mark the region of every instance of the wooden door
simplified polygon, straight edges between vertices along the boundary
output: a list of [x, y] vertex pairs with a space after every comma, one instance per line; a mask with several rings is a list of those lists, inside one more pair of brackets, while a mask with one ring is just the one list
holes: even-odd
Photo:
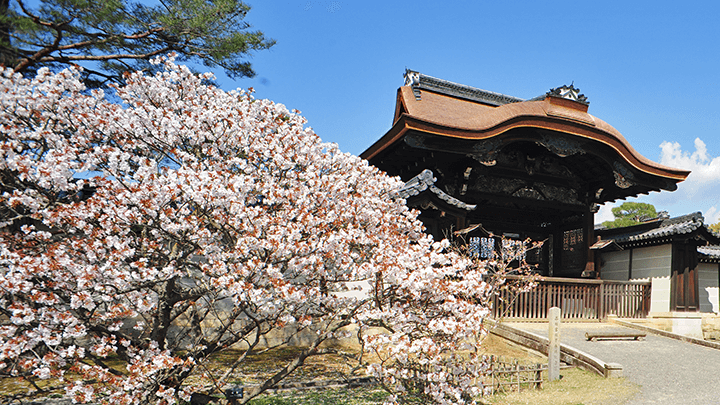
[[693, 245], [682, 243], [673, 246], [672, 270], [671, 289], [672, 293], [671, 298], [671, 310], [689, 312], [698, 311], [699, 303], [697, 269], [697, 248]]

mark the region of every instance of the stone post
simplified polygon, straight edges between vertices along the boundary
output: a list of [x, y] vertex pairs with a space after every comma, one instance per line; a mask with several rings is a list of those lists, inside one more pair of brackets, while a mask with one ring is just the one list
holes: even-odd
[[560, 379], [560, 308], [556, 307], [551, 307], [548, 314], [549, 325], [548, 338], [549, 336], [548, 359], [548, 377], [549, 381], [554, 381]]

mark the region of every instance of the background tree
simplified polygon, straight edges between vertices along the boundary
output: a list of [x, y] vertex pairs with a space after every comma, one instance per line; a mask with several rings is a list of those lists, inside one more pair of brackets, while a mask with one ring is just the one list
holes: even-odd
[[244, 20], [251, 7], [239, 0], [159, 0], [155, 6], [123, 0], [104, 1], [84, 0], [41, 0], [38, 7], [32, 7], [24, 0], [0, 0], [0, 54], [3, 64], [27, 75], [41, 67], [59, 68], [86, 61], [97, 63], [85, 66], [86, 80], [92, 85], [121, 80], [123, 72], [150, 68], [149, 58], [176, 52], [180, 59], [200, 62], [209, 67], [221, 66], [231, 77], [254, 76], [254, 72], [247, 58], [255, 51], [270, 48], [275, 41], [265, 38], [263, 32], [251, 30], [251, 26]]
[[606, 221], [602, 223], [607, 228], [615, 228], [635, 225], [658, 217], [658, 213], [653, 205], [647, 203], [631, 202], [625, 202], [619, 206], [611, 208], [615, 219], [614, 221]]
[[[135, 72], [113, 91], [123, 104], [106, 101], [102, 90], [87, 91], [74, 68], [54, 74], [42, 67], [32, 79], [0, 69], [0, 226], [0, 375], [49, 380], [40, 393], [60, 387], [77, 402], [168, 404], [190, 399], [193, 393], [217, 394], [242, 369], [248, 356], [270, 331], [286, 330], [286, 344], [297, 332], [312, 330], [312, 341], [285, 366], [246, 390], [245, 403], [304, 365], [306, 358], [322, 353], [321, 344], [354, 322], [362, 331], [375, 326], [387, 332], [366, 338], [366, 349], [380, 356], [381, 362], [368, 365], [362, 356], [357, 360], [402, 399], [409, 376], [424, 384], [418, 396], [436, 402], [461, 403], [479, 392], [475, 380], [482, 366], [458, 375], [442, 371], [469, 362], [477, 364], [489, 299], [495, 288], [483, 280], [488, 268], [502, 273], [513, 257], [474, 262], [450, 251], [448, 242], [434, 242], [396, 192], [403, 183], [385, 175], [360, 158], [339, 152], [336, 145], [322, 143], [300, 117], [281, 106], [240, 91], [225, 92], [205, 83], [211, 76], [194, 74], [166, 59], [154, 76]], [[203, 368], [210, 356], [233, 347], [246, 349], [235, 353], [234, 365], [220, 371]], [[348, 294], [348, 282], [370, 284], [369, 295]], [[121, 361], [122, 367], [111, 368], [109, 358]]]
[[717, 223], [713, 224], [712, 224], [708, 226], [709, 229], [716, 233], [720, 233], [720, 222]]

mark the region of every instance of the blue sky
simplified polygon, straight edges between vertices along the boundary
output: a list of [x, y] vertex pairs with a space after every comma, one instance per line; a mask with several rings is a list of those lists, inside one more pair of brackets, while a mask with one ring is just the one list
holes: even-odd
[[[572, 81], [590, 100], [589, 112], [617, 128], [641, 154], [654, 161], [694, 171], [675, 193], [655, 193], [639, 198], [674, 216], [702, 210], [709, 224], [720, 220], [720, 91], [720, 2], [620, 1], [587, 2], [571, 1], [267, 1], [247, 0], [253, 8], [245, 20], [278, 42], [272, 49], [256, 53], [251, 59], [258, 77], [232, 81], [216, 70], [220, 85], [225, 89], [255, 87], [257, 98], [268, 98], [301, 111], [313, 128], [325, 141], [338, 143], [343, 151], [359, 154], [390, 129], [397, 91], [406, 67], [431, 76], [528, 99]], [[595, 221], [612, 217], [605, 207]]]

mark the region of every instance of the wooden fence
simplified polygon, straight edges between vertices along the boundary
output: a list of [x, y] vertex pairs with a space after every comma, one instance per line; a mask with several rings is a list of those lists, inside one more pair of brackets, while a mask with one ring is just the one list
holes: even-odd
[[521, 388], [538, 389], [542, 389], [543, 377], [542, 372], [547, 369], [547, 365], [541, 364], [520, 364], [518, 360], [509, 361], [505, 361], [501, 358], [493, 356], [489, 359], [489, 368], [482, 385], [482, 395], [493, 395], [497, 393], [510, 391], [519, 392]]
[[[640, 281], [617, 281], [539, 277], [537, 281], [537, 286], [530, 291], [518, 293], [513, 288], [503, 289], [494, 297], [493, 308], [493, 316], [497, 319], [547, 319], [548, 309], [555, 306], [561, 308], [562, 318], [566, 320], [601, 320], [612, 314], [622, 318], [645, 318], [649, 312], [651, 283]], [[508, 276], [507, 283], [522, 282], [520, 277]]]

